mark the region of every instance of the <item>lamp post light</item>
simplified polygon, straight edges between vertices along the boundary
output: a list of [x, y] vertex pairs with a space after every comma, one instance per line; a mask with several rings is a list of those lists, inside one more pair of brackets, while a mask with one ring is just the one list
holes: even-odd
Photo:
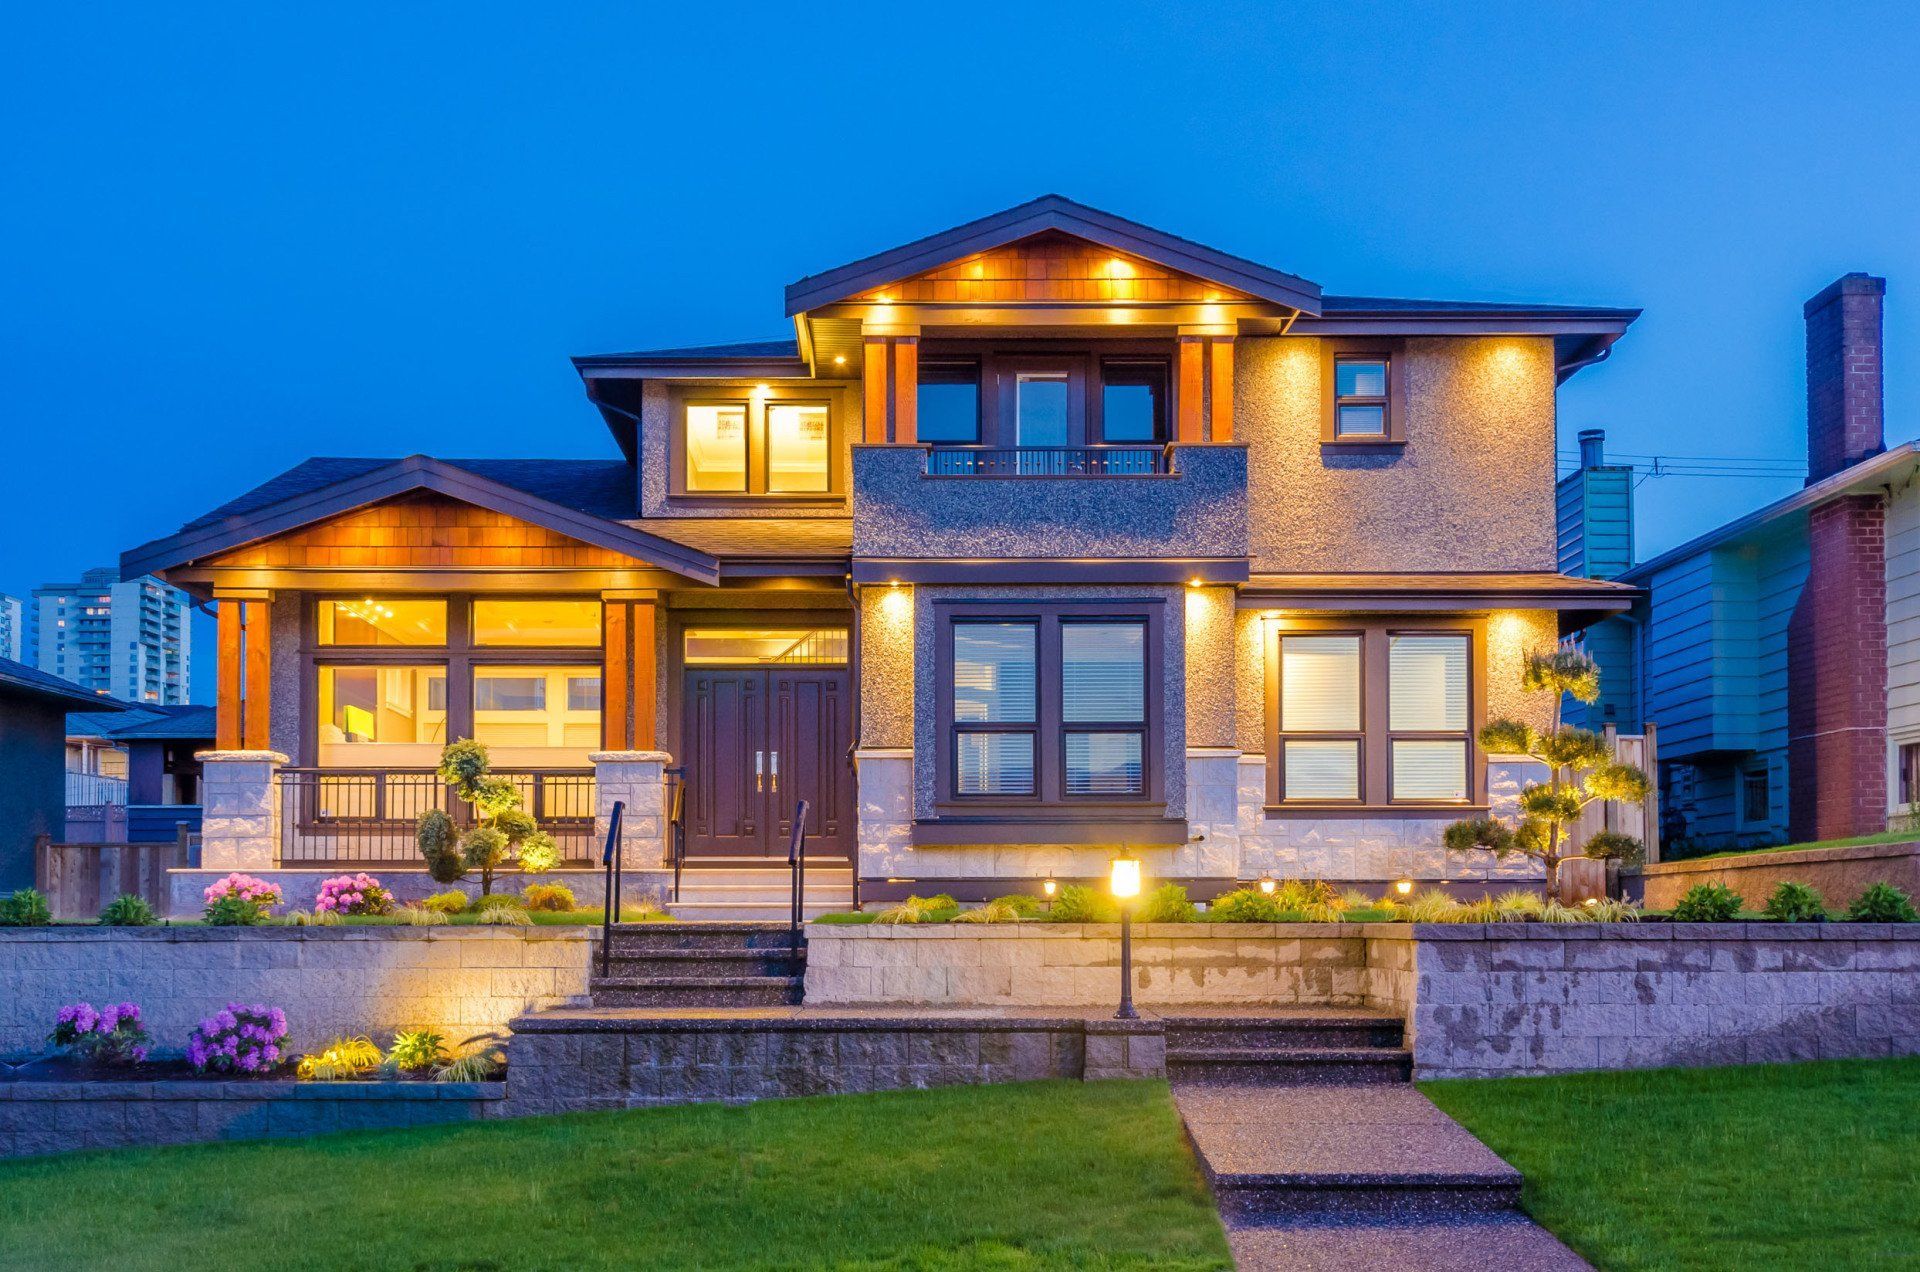
[[1042, 882], [1043, 893], [1050, 903], [1055, 896], [1058, 884], [1050, 872]]
[[1407, 896], [1413, 891], [1413, 881], [1409, 878], [1402, 878], [1394, 884], [1395, 891], [1401, 896]]
[[1139, 895], [1141, 888], [1141, 861], [1124, 851], [1112, 860], [1110, 874], [1110, 888], [1119, 905], [1121, 916], [1121, 998], [1115, 1019], [1136, 1019], [1137, 1015], [1132, 1002], [1131, 983], [1131, 947], [1130, 928], [1132, 900]]
[[1257, 884], [1262, 894], [1271, 896], [1275, 892], [1276, 884], [1270, 872], [1264, 872]]

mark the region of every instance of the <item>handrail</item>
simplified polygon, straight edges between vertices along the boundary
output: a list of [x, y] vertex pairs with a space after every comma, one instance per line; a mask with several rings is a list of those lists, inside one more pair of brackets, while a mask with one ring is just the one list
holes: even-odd
[[665, 770], [665, 775], [673, 781], [672, 799], [669, 808], [667, 850], [672, 871], [672, 901], [679, 902], [681, 893], [682, 869], [685, 857], [685, 789], [684, 768], [676, 766]]
[[962, 445], [935, 445], [929, 449], [925, 470], [931, 476], [1078, 477], [1162, 475], [1170, 471], [1166, 448], [1158, 443], [1075, 446], [1023, 446], [1001, 447]]
[[802, 799], [797, 802], [789, 848], [789, 862], [792, 873], [792, 898], [790, 916], [790, 945], [797, 950], [801, 939], [801, 929], [804, 916], [805, 828], [809, 805], [808, 800]]
[[612, 930], [621, 907], [623, 884], [620, 838], [624, 809], [624, 801], [614, 801], [609, 818], [609, 828], [603, 855], [603, 863], [605, 872], [604, 885], [603, 923], [600, 974], [603, 979], [610, 975], [611, 945]]

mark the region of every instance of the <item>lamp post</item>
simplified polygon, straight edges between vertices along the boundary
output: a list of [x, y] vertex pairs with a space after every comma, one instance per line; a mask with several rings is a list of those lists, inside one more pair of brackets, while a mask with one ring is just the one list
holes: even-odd
[[1131, 940], [1130, 936], [1131, 902], [1141, 891], [1141, 861], [1124, 851], [1112, 860], [1110, 874], [1110, 888], [1119, 905], [1121, 916], [1121, 998], [1115, 1019], [1136, 1019], [1137, 1015], [1132, 1002], [1131, 983]]

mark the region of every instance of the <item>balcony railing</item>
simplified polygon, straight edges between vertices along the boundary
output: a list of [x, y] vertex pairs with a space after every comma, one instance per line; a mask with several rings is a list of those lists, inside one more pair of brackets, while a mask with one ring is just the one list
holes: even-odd
[[[281, 865], [360, 866], [371, 864], [421, 865], [414, 832], [420, 815], [434, 808], [445, 812], [462, 828], [473, 824], [473, 810], [456, 796], [435, 770], [385, 770], [285, 768], [278, 775], [281, 804]], [[559, 845], [563, 864], [584, 864], [590, 860], [596, 796], [592, 769], [555, 769], [498, 773], [519, 787], [525, 809]]]
[[1169, 470], [1165, 448], [1158, 445], [1111, 445], [1074, 447], [1011, 447], [933, 446], [928, 453], [927, 474], [934, 476], [1024, 477], [1104, 477], [1166, 474]]
[[65, 774], [65, 801], [68, 808], [96, 807], [111, 805], [125, 805], [128, 801], [128, 780], [124, 777], [68, 769]]

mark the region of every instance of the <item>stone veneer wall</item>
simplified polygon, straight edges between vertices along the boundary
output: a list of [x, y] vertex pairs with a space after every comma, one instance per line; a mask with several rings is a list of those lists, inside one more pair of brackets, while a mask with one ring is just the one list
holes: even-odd
[[158, 1050], [178, 1053], [199, 1021], [231, 1001], [260, 1002], [286, 1009], [291, 1049], [311, 1049], [338, 1035], [370, 1034], [378, 1040], [399, 1029], [432, 1027], [456, 1044], [482, 1032], [497, 1031], [522, 1012], [581, 1001], [586, 994], [595, 929], [558, 927], [320, 928], [0, 928], [0, 1055], [39, 1054], [60, 1007], [76, 1001], [138, 1003]]
[[[271, 868], [244, 871], [249, 875], [280, 886], [285, 900], [277, 913], [312, 909], [322, 881], [365, 868], [401, 902], [416, 902], [428, 896], [453, 890], [475, 897], [481, 889], [477, 874], [451, 884], [438, 883], [422, 868], [398, 868], [371, 863], [367, 867]], [[530, 884], [558, 884], [568, 887], [580, 908], [599, 908], [605, 899], [605, 875], [600, 868], [569, 868], [529, 875], [507, 870], [495, 878], [494, 892], [519, 894]], [[228, 875], [226, 870], [176, 869], [167, 871], [170, 905], [165, 916], [178, 920], [197, 920], [203, 915], [205, 888]], [[644, 900], [662, 904], [670, 894], [672, 871], [664, 869], [644, 870], [629, 866], [622, 871], [623, 903], [631, 905]]]
[[96, 1149], [157, 1146], [221, 1140], [297, 1137], [333, 1132], [463, 1122], [501, 1114], [506, 1084], [421, 1082], [301, 1083], [290, 1081], [117, 1081], [0, 1083], [0, 1158]]
[[1721, 883], [1743, 896], [1749, 909], [1760, 910], [1780, 882], [1801, 882], [1817, 888], [1830, 906], [1844, 907], [1875, 883], [1887, 882], [1911, 895], [1920, 895], [1920, 842], [1914, 841], [1795, 851], [1762, 851], [1737, 855], [1656, 863], [1643, 867], [1644, 903], [1649, 909], [1668, 910], [1689, 888], [1702, 883]]
[[[1371, 1006], [1403, 1016], [1417, 1077], [1501, 1076], [1601, 1069], [1920, 1053], [1920, 924], [1352, 925], [1344, 924], [1138, 925], [1133, 988], [1141, 1004], [1169, 1011], [1196, 1005]], [[1025, 924], [1005, 927], [814, 928], [806, 984], [808, 1004], [1012, 1007], [1103, 1006], [1118, 999], [1118, 926]]]

